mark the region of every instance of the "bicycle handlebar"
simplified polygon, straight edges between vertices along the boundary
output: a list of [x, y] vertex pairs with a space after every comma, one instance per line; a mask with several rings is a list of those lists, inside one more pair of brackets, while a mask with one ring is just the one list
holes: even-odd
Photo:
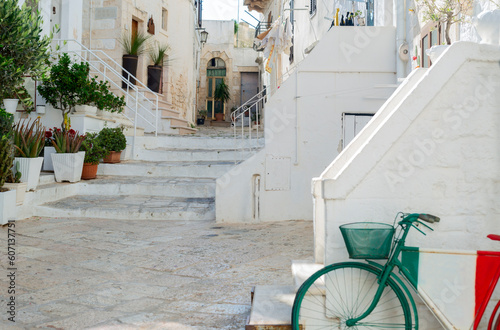
[[440, 220], [440, 218], [436, 216], [429, 214], [420, 214], [418, 218], [429, 223], [439, 222]]

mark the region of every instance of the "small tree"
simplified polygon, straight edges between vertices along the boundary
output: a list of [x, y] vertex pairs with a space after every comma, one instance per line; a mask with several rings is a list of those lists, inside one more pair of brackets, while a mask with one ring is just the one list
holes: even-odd
[[221, 107], [220, 108], [216, 106], [215, 111], [215, 113], [222, 113], [224, 108], [224, 104], [229, 100], [231, 99], [229, 87], [227, 84], [226, 85], [223, 79], [222, 81], [216, 88], [214, 93], [214, 97], [215, 101], [219, 101], [221, 105]]
[[423, 16], [424, 20], [429, 21], [440, 22], [445, 25], [445, 34], [446, 42], [449, 46], [451, 44], [450, 31], [451, 25], [456, 23], [465, 21], [467, 18], [467, 14], [473, 7], [474, 0], [417, 0], [417, 4], [423, 11]]
[[81, 96], [81, 88], [87, 85], [88, 81], [89, 66], [88, 63], [76, 63], [72, 64], [69, 55], [64, 53], [56, 64], [51, 67], [50, 77], [43, 82], [44, 83], [37, 88], [39, 92], [53, 107], [62, 111], [63, 121], [61, 127], [65, 130], [64, 119], [74, 108], [78, 103]]

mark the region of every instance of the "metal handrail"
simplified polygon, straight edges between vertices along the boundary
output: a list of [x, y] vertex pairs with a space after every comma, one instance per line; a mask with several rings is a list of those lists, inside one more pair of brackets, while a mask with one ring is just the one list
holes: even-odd
[[[156, 136], [158, 132], [158, 121], [159, 99], [158, 94], [152, 91], [143, 83], [125, 69], [107, 54], [100, 50], [90, 50], [75, 39], [65, 40], [57, 39], [52, 41], [59, 43], [62, 42], [66, 43], [73, 42], [80, 46], [80, 50], [63, 50], [61, 46], [58, 52], [65, 52], [73, 54], [77, 56], [82, 60], [86, 61], [97, 73], [102, 75], [104, 79], [114, 86], [123, 91], [126, 97], [127, 108], [131, 110], [134, 114], [134, 120], [125, 114], [122, 114], [134, 124], [134, 139], [137, 135], [137, 118], [140, 118], [153, 128]], [[109, 61], [124, 72], [129, 77], [134, 77], [137, 83], [142, 86], [145, 92], [149, 92], [154, 95], [154, 102], [146, 98], [144, 92], [140, 90], [137, 86], [133, 84], [104, 60], [96, 54], [101, 54]], [[108, 76], [108, 72], [112, 74], [121, 82], [126, 85], [126, 92], [121, 88], [120, 84], [116, 82]], [[105, 68], [101, 70], [96, 66], [90, 58], [92, 56]], [[155, 118], [154, 121], [149, 120], [143, 115], [139, 113], [139, 109]], [[153, 108], [153, 111], [149, 110], [145, 105], [139, 102], [140, 97]], [[135, 96], [131, 94], [131, 91], [135, 92]], [[83, 52], [86, 56], [82, 56]]]

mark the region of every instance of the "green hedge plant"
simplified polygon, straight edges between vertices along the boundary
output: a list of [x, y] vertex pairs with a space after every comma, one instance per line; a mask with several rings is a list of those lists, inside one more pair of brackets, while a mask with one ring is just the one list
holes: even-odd
[[104, 127], [99, 133], [98, 137], [100, 145], [104, 147], [108, 151], [113, 151], [118, 152], [124, 150], [126, 147], [126, 138], [123, 132], [123, 128], [114, 128]]
[[106, 157], [110, 153], [102, 146], [98, 137], [98, 133], [88, 133], [86, 138], [83, 142], [80, 150], [85, 151], [85, 156], [84, 163], [95, 165], [99, 164], [100, 160]]
[[0, 192], [3, 191], [3, 186], [8, 176], [12, 173], [11, 170], [14, 160], [14, 145], [12, 139], [13, 115], [6, 112], [4, 109], [0, 108]]

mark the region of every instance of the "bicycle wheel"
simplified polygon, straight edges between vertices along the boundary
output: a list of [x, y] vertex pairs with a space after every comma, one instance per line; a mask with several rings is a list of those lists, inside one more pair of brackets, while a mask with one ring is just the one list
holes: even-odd
[[488, 330], [500, 330], [500, 300], [495, 307], [492, 313], [488, 326]]
[[346, 320], [360, 316], [368, 309], [378, 288], [378, 277], [381, 271], [374, 267], [367, 264], [351, 262], [330, 265], [317, 272], [304, 282], [296, 294], [292, 312], [292, 329], [296, 330], [313, 329], [370, 329], [374, 328], [391, 329], [395, 328], [406, 329], [412, 329], [411, 310], [404, 293], [394, 280], [389, 279], [378, 304], [372, 313], [352, 327], [346, 326]]

